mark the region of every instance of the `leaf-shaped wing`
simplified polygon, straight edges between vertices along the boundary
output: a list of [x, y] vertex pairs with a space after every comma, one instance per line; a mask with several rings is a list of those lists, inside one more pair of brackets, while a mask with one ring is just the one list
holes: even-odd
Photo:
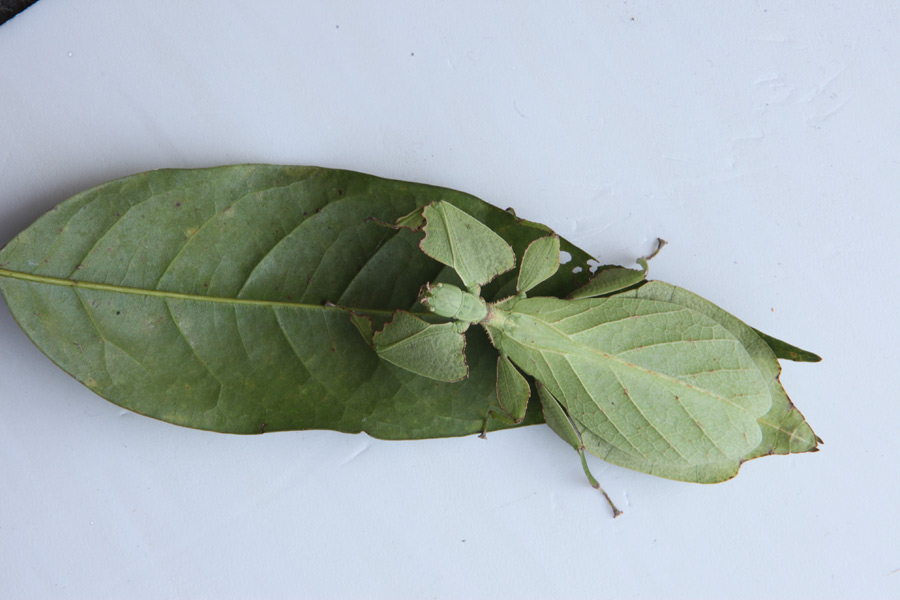
[[498, 275], [515, 268], [515, 255], [511, 247], [498, 235], [489, 228], [462, 210], [446, 202], [438, 202], [425, 207], [424, 214], [427, 223], [423, 228], [426, 234], [420, 245], [422, 251], [438, 261], [454, 269], [466, 287], [482, 286], [491, 281]]
[[[485, 324], [495, 344], [521, 368], [542, 383], [561, 402], [584, 436], [587, 449], [614, 463], [661, 476], [694, 481], [704, 479], [706, 466], [737, 460], [758, 446], [762, 437], [757, 419], [770, 409], [771, 397], [766, 380], [740, 341], [728, 329], [702, 313], [674, 303], [616, 296], [611, 298], [568, 301], [551, 298], [530, 298], [503, 305], [506, 311]], [[598, 437], [605, 445], [588, 444], [587, 434]]]
[[819, 440], [800, 412], [792, 403], [779, 380], [781, 368], [770, 345], [769, 339], [764, 339], [753, 329], [738, 319], [707, 300], [676, 286], [655, 280], [627, 294], [637, 297], [676, 303], [702, 313], [725, 327], [742, 343], [766, 381], [772, 398], [771, 409], [758, 419], [763, 435], [762, 443], [742, 457], [743, 461], [771, 454], [783, 454], [816, 451]]

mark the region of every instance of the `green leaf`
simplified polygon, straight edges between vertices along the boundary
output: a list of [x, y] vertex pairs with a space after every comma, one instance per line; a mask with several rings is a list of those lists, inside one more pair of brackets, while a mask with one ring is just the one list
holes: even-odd
[[[469, 331], [466, 353], [470, 377], [452, 385], [421, 377], [379, 359], [344, 309], [367, 319], [379, 330], [395, 309], [413, 309], [422, 285], [445, 277], [450, 270], [424, 255], [418, 248], [420, 233], [383, 227], [373, 220], [390, 223], [438, 200], [452, 203], [497, 233], [521, 255], [532, 241], [546, 234], [546, 227], [531, 225], [468, 194], [432, 186], [389, 180], [353, 172], [307, 167], [240, 165], [210, 169], [153, 171], [106, 183], [63, 202], [0, 250], [0, 289], [13, 315], [32, 340], [54, 362], [103, 397], [127, 409], [184, 426], [235, 433], [301, 429], [330, 429], [396, 439], [455, 436], [481, 432], [488, 409], [495, 404], [496, 353], [482, 331]], [[561, 271], [540, 287], [547, 293], [564, 296], [587, 277]], [[488, 300], [515, 281], [515, 273], [506, 273], [481, 292]], [[561, 247], [573, 256], [572, 266], [587, 269], [590, 256], [563, 240]], [[538, 406], [527, 413], [523, 426], [542, 421]], [[508, 427], [494, 420], [490, 428]]]
[[762, 435], [758, 419], [769, 411], [772, 401], [767, 381], [742, 343], [727, 328], [699, 311], [672, 302], [617, 296], [608, 298], [572, 301], [553, 298], [512, 299], [493, 309], [484, 324], [496, 346], [520, 368], [542, 383], [567, 411], [588, 450], [613, 463], [660, 476], [691, 481], [710, 481], [722, 478], [722, 464], [736, 464], [761, 443]]
[[512, 249], [499, 235], [470, 215], [449, 203], [439, 202], [425, 207], [424, 214], [427, 223], [423, 228], [426, 234], [420, 245], [422, 251], [436, 260], [454, 269], [467, 288], [484, 285], [493, 280], [497, 275], [512, 270], [515, 265], [515, 256]]
[[456, 382], [468, 376], [468, 369], [465, 359], [465, 336], [454, 323], [431, 324], [405, 311], [396, 311], [394, 320], [386, 325], [384, 329], [374, 335], [373, 346], [380, 357], [388, 362], [422, 376], [445, 382]]
[[517, 282], [517, 292], [522, 293], [527, 292], [552, 276], [559, 267], [559, 238], [555, 235], [538, 238], [527, 248], [522, 260]]
[[811, 352], [792, 345], [768, 335], [758, 330], [754, 330], [767, 344], [775, 354], [777, 358], [800, 362], [821, 362], [821, 357]]

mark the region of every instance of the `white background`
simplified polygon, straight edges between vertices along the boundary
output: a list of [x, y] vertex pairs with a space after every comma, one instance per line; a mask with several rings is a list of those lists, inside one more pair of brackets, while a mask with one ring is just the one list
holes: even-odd
[[0, 28], [0, 246], [59, 201], [106, 180], [150, 169], [261, 162], [337, 167], [458, 188], [549, 226], [607, 262], [630, 264], [661, 236], [671, 243], [651, 265], [652, 276], [696, 291], [766, 332], [822, 354], [822, 364], [785, 364], [783, 383], [825, 444], [819, 453], [748, 462], [737, 479], [713, 487], [671, 482], [592, 461], [593, 470], [626, 514], [613, 521], [602, 498], [586, 484], [575, 454], [544, 425], [477, 438], [392, 443], [326, 431], [241, 437], [192, 431], [137, 416], [99, 399], [45, 359], [0, 307], [0, 598], [475, 598], [570, 597], [591, 598], [900, 598], [898, 287], [897, 229], [900, 222], [900, 9], [895, 1], [717, 2], [380, 2], [43, 0]]

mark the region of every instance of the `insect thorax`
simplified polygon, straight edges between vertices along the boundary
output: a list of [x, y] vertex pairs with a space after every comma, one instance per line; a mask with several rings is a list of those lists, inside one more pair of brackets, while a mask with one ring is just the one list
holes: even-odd
[[465, 322], [474, 323], [482, 321], [487, 315], [488, 311], [486, 302], [477, 295], [465, 291], [453, 285], [440, 283], [434, 286], [427, 285], [424, 290], [420, 301], [437, 315]]

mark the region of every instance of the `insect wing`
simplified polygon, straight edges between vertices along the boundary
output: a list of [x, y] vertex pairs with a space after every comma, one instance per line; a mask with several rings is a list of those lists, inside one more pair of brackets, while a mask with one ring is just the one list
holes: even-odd
[[706, 480], [707, 464], [718, 473], [722, 461], [739, 464], [741, 457], [759, 445], [762, 436], [757, 419], [768, 411], [772, 400], [765, 379], [739, 341], [724, 327], [699, 312], [672, 303], [618, 297], [570, 302], [553, 298], [524, 299], [512, 306], [505, 324], [491, 334], [501, 351], [544, 385], [559, 400], [584, 436], [587, 449], [613, 463], [666, 477], [696, 481]]

